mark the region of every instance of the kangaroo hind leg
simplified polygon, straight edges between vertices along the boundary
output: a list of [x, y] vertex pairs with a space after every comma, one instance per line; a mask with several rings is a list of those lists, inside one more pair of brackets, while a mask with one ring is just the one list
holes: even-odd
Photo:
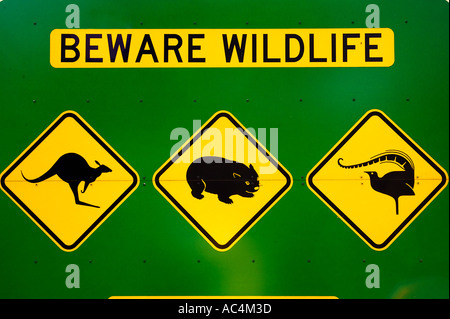
[[78, 192], [78, 188], [79, 182], [71, 182], [73, 183], [69, 183], [71, 189], [73, 193], [75, 199], [75, 203], [78, 205], [82, 205], [91, 207], [100, 208], [99, 206], [94, 205], [83, 202], [79, 200]]

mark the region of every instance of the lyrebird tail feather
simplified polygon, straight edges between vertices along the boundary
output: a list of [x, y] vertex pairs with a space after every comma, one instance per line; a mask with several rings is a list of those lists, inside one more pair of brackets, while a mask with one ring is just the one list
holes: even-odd
[[396, 150], [389, 150], [385, 152], [374, 156], [373, 156], [371, 160], [364, 162], [356, 164], [350, 165], [345, 165], [340, 162], [344, 159], [340, 158], [338, 160], [338, 164], [341, 168], [348, 169], [352, 169], [371, 165], [377, 163], [393, 163], [404, 169], [406, 171], [410, 171], [410, 170], [414, 171], [414, 165], [412, 161], [408, 155], [403, 152]]

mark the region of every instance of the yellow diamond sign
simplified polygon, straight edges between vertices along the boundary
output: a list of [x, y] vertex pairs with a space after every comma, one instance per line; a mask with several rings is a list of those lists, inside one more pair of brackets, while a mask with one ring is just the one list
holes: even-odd
[[380, 110], [370, 110], [350, 130], [309, 173], [307, 179], [309, 188], [373, 249], [384, 250], [396, 239], [443, 189], [447, 185], [448, 177], [444, 169], [391, 120]]
[[289, 172], [281, 165], [231, 113], [222, 111], [212, 116], [193, 136], [158, 169], [153, 178], [154, 186], [187, 221], [218, 251], [227, 251], [292, 187], [292, 178]]
[[138, 186], [138, 175], [112, 147], [85, 121], [76, 112], [68, 111], [63, 113], [15, 160], [5, 170], [0, 176], [1, 188], [58, 246], [65, 251], [72, 251], [78, 248], [87, 238]]

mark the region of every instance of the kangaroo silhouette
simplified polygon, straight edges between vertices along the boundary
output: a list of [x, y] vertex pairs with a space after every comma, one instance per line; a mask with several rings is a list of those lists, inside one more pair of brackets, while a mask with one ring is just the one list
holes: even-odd
[[65, 182], [69, 184], [75, 199], [75, 204], [99, 208], [99, 206], [86, 203], [79, 200], [78, 191], [78, 187], [81, 182], [84, 182], [84, 188], [80, 191], [84, 194], [90, 183], [94, 182], [102, 173], [111, 172], [113, 171], [106, 166], [101, 164], [97, 161], [94, 162], [99, 166], [95, 168], [90, 167], [85, 159], [81, 155], [74, 153], [67, 153], [62, 155], [48, 171], [41, 176], [35, 179], [29, 179], [24, 176], [22, 172], [21, 173], [25, 180], [31, 183], [39, 183], [55, 175], [56, 175]]
[[377, 171], [365, 171], [365, 173], [369, 175], [372, 189], [376, 191], [387, 195], [391, 197], [395, 200], [396, 212], [397, 216], [399, 213], [399, 207], [398, 200], [400, 196], [415, 195], [413, 188], [414, 188], [414, 164], [407, 154], [403, 152], [395, 150], [389, 150], [384, 153], [376, 155], [366, 162], [352, 165], [345, 165], [341, 164], [342, 157], [338, 159], [338, 165], [343, 168], [347, 169], [351, 169], [368, 166], [377, 163], [393, 163], [403, 169], [402, 171], [396, 171], [390, 172], [379, 178]]

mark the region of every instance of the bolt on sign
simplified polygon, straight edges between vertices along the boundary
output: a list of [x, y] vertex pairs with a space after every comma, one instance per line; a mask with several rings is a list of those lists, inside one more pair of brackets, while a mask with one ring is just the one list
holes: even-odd
[[229, 250], [245, 233], [263, 217], [268, 211], [292, 186], [292, 176], [230, 112], [221, 111], [214, 115], [181, 147], [155, 172], [153, 179], [154, 186], [185, 219], [189, 222], [212, 247], [219, 251]]
[[63, 251], [72, 251], [78, 248], [112, 213], [138, 186], [138, 175], [130, 165], [79, 115], [71, 110], [63, 113], [28, 147], [8, 166], [0, 176], [1, 188]]
[[384, 250], [397, 238], [444, 188], [448, 182], [448, 176], [444, 169], [390, 119], [380, 110], [371, 110], [363, 116], [309, 173], [307, 179], [308, 187], [362, 239], [374, 250]]

